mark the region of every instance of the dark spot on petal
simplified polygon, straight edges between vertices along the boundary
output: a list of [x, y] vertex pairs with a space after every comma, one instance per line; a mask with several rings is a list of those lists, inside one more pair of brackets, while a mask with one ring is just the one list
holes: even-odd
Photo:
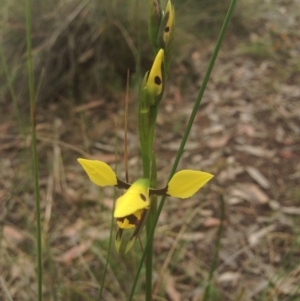
[[165, 27], [165, 30], [164, 30], [167, 34], [170, 30], [170, 27], [169, 26]]
[[138, 220], [136, 216], [132, 214], [126, 217], [128, 219], [129, 223], [133, 225], [137, 225], [138, 224]]
[[120, 218], [116, 218], [117, 221], [123, 223], [125, 219], [124, 217]]
[[122, 224], [126, 221], [124, 220], [128, 220], [129, 224], [136, 225], [137, 225], [139, 221], [137, 217], [135, 215], [131, 214], [132, 215], [125, 216], [127, 217], [117, 218], [117, 221], [122, 223]]
[[146, 201], [146, 196], [142, 194], [140, 194], [141, 199], [144, 201]]
[[160, 77], [159, 76], [155, 76], [155, 77], [154, 81], [156, 85], [161, 85], [161, 81], [162, 82]]

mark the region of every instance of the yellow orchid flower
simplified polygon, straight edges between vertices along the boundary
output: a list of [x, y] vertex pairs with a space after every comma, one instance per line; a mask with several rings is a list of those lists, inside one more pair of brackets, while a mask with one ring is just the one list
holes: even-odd
[[99, 186], [115, 186], [121, 189], [128, 189], [125, 193], [117, 199], [114, 214], [117, 224], [119, 228], [117, 233], [115, 242], [117, 250], [119, 251], [121, 243], [123, 231], [125, 229], [136, 228], [128, 244], [127, 245], [125, 253], [129, 251], [140, 232], [144, 224], [148, 209], [150, 205], [150, 201], [151, 195], [178, 197], [184, 199], [193, 195], [211, 179], [213, 178], [213, 175], [205, 172], [192, 170], [182, 170], [174, 174], [167, 186], [161, 189], [154, 189], [150, 188], [150, 183], [149, 179], [142, 178], [137, 180], [131, 184], [121, 181], [116, 175], [109, 165], [101, 161], [82, 159], [78, 159], [78, 161], [86, 172], [92, 182]]

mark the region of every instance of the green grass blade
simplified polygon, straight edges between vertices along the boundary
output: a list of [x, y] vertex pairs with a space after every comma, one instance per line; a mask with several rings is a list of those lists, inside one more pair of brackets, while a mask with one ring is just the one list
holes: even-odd
[[[111, 212], [111, 216], [110, 233], [108, 247], [108, 253], [106, 259], [106, 261], [102, 278], [100, 290], [98, 296], [98, 301], [102, 300], [102, 296], [104, 288], [104, 285], [106, 277], [108, 266], [109, 265], [112, 248], [113, 234], [114, 225], [115, 221], [114, 215], [115, 205], [115, 200], [113, 203], [113, 207]], [[116, 130], [115, 139], [115, 158], [116, 162], [115, 167], [115, 172], [117, 175], [118, 163], [117, 165], [118, 159], [118, 139], [117, 132]], [[114, 200], [118, 199], [117, 198], [117, 192], [115, 186], [114, 188]]]
[[[188, 138], [195, 118], [204, 93], [210, 76], [216, 59], [224, 37], [226, 30], [234, 9], [237, 0], [231, 0], [228, 10], [226, 15], [219, 35], [212, 55], [210, 59], [209, 64], [207, 69], [200, 89], [194, 105], [193, 110], [190, 116], [189, 121], [182, 140], [174, 162], [170, 175], [169, 179], [172, 177], [176, 170], [183, 152], [186, 143]], [[146, 252], [144, 251], [141, 258], [135, 277], [128, 301], [132, 301], [135, 290], [144, 261], [145, 260]], [[156, 217], [151, 232], [150, 239], [153, 235], [158, 219], [163, 207], [166, 197], [163, 197], [158, 208]], [[148, 239], [144, 250], [147, 250], [148, 244], [151, 243]]]
[[22, 135], [25, 135], [24, 126], [21, 117], [18, 105], [16, 96], [14, 91], [13, 84], [13, 79], [9, 71], [5, 58], [2, 45], [0, 45], [0, 53], [2, 64], [2, 68], [4, 72], [7, 82], [9, 90], [9, 91], [13, 104], [19, 128]]
[[[105, 264], [104, 270], [101, 283], [99, 292], [98, 297], [98, 301], [102, 300], [102, 295], [103, 293], [106, 276], [109, 263], [111, 254], [113, 237], [113, 230], [115, 221], [114, 216], [114, 208], [113, 206], [111, 216], [110, 233], [108, 247], [108, 251]], [[116, 200], [117, 196], [116, 188], [114, 188], [114, 200]], [[115, 205], [115, 202], [114, 203]]]
[[26, 0], [26, 34], [27, 54], [27, 58], [29, 81], [29, 89], [30, 111], [31, 128], [32, 140], [32, 158], [33, 178], [34, 186], [36, 217], [36, 239], [37, 261], [37, 277], [38, 301], [42, 301], [42, 249], [41, 232], [40, 209], [39, 179], [38, 174], [38, 162], [37, 149], [36, 130], [35, 107], [34, 83], [33, 64], [32, 55], [31, 32], [31, 21], [30, 0]]
[[209, 273], [208, 282], [204, 293], [203, 300], [201, 301], [205, 301], [209, 300], [210, 294], [211, 285], [214, 272], [216, 268], [218, 259], [219, 257], [219, 253], [221, 245], [221, 235], [222, 233], [225, 216], [225, 204], [223, 195], [222, 194], [220, 198], [221, 204], [221, 209], [220, 224], [218, 229], [216, 246], [214, 256], [211, 265]]

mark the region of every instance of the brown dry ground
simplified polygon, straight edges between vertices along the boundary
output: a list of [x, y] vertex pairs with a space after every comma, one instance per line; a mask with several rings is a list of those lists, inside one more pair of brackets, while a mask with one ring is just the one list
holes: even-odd
[[[260, 25], [241, 38], [232, 28], [227, 35], [211, 77], [180, 164], [180, 169], [185, 168], [204, 170], [214, 174], [215, 178], [193, 197], [187, 200], [168, 199], [159, 221], [155, 236], [154, 278], [156, 300], [201, 300], [216, 247], [216, 239], [220, 218], [220, 194], [225, 198], [225, 212], [219, 257], [213, 280], [210, 300], [281, 300], [300, 300], [300, 102], [300, 33], [296, 26], [300, 20], [296, 12], [296, 0], [288, 5], [281, 1], [272, 12], [261, 17]], [[67, 98], [37, 106], [37, 129], [42, 217], [44, 281], [45, 300], [95, 300], [102, 277], [107, 250], [113, 195], [112, 189], [99, 189], [90, 182], [76, 161], [77, 157], [96, 158], [114, 165], [116, 137], [119, 155], [123, 154], [123, 92], [115, 92], [111, 95], [92, 95], [79, 105]], [[31, 169], [30, 135], [24, 135], [14, 116], [13, 104], [7, 104], [2, 110], [0, 128], [0, 201], [1, 211], [0, 300], [36, 300], [35, 210]], [[202, 39], [186, 46], [179, 58], [174, 58], [173, 71], [159, 112], [155, 148], [157, 155], [159, 183], [161, 187], [165, 184], [214, 45], [211, 39]], [[113, 250], [106, 281], [103, 300], [126, 300], [140, 255], [139, 245], [127, 255], [119, 255]], [[140, 175], [135, 97], [132, 92], [130, 106], [128, 150], [131, 181]], [[143, 300], [143, 275], [135, 300]], [[118, 175], [123, 178], [123, 166], [120, 162]]]

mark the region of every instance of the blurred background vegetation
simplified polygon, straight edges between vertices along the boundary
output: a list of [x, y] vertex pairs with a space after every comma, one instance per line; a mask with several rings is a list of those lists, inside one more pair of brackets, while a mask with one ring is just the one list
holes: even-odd
[[[147, 2], [130, 0], [126, 1], [96, 1], [60, 0], [46, 1], [32, 0], [31, 4], [32, 10], [32, 38], [34, 53], [35, 80], [38, 93], [37, 100], [45, 103], [57, 100], [61, 97], [71, 98], [76, 102], [81, 102], [90, 95], [100, 94], [104, 93], [108, 95], [114, 91], [123, 89], [128, 68], [133, 77], [139, 76], [150, 68], [152, 56], [147, 34]], [[17, 98], [26, 99], [27, 91], [27, 81], [25, 35], [25, 20], [24, 7], [17, 1], [9, 1], [1, 0], [1, 50], [2, 62], [6, 64], [10, 80], [6, 80], [8, 75], [2, 67], [0, 76], [2, 84], [1, 91], [2, 102], [10, 99], [8, 84], [12, 83]], [[230, 1], [189, 0], [185, 1], [176, 0], [174, 4], [176, 8], [176, 20], [177, 32], [174, 57], [186, 50], [188, 45], [202, 37], [215, 39]], [[235, 15], [231, 28], [241, 35], [247, 35], [247, 25], [242, 16], [240, 8], [240, 13]]]
[[[147, 2], [132, 0], [97, 1], [59, 0], [46, 1], [32, 0], [32, 39], [34, 51], [34, 62], [37, 93], [37, 99], [43, 103], [51, 101], [56, 101], [61, 97], [71, 98], [76, 102], [81, 102], [90, 95], [101, 94], [105, 93], [109, 96], [114, 91], [123, 89], [128, 68], [133, 78], [141, 76], [151, 65], [152, 55], [147, 34]], [[0, 78], [3, 84], [0, 90], [2, 102], [8, 101], [11, 97], [8, 86], [11, 82], [17, 98], [26, 99], [27, 91], [26, 59], [25, 30], [25, 20], [24, 7], [17, 1], [9, 1], [1, 0], [0, 20], [1, 24], [1, 52], [2, 62], [7, 67], [1, 69]], [[223, 20], [229, 1], [212, 0], [175, 0], [174, 4], [176, 8], [176, 23], [175, 58], [182, 56], [196, 40], [216, 38]], [[230, 31], [240, 40], [248, 41], [251, 32], [256, 32], [260, 36], [264, 31], [273, 29], [260, 26], [261, 14], [265, 14], [264, 7], [268, 6], [267, 1], [260, 2], [253, 0], [249, 0], [238, 3], [235, 15], [230, 26]], [[272, 41], [261, 40], [257, 38], [250, 46], [250, 51], [259, 56], [272, 55]]]
[[[54, 0], [48, 1], [32, 0], [32, 39], [34, 51], [34, 60], [36, 83], [38, 101], [47, 102], [57, 100], [61, 97], [71, 98], [77, 102], [82, 102], [89, 94], [110, 93], [116, 89], [123, 89], [128, 68], [133, 76], [139, 76], [150, 68], [152, 57], [147, 34], [147, 2], [135, 0], [121, 1], [123, 0], [103, 1]], [[9, 72], [9, 81], [4, 67], [1, 70], [0, 77], [2, 84], [0, 93], [2, 102], [10, 99], [8, 85], [12, 83], [16, 96], [25, 99], [27, 86], [26, 68], [25, 21], [24, 7], [17, 1], [9, 1], [1, 0], [0, 20], [1, 24], [1, 51], [2, 61]], [[216, 38], [223, 20], [229, 1], [212, 0], [175, 0], [174, 4], [176, 8], [176, 24], [175, 57], [182, 56], [196, 40], [209, 38], [213, 40]], [[271, 56], [277, 33], [277, 29], [270, 26], [261, 26], [262, 15], [268, 14], [268, 1], [249, 0], [238, 3], [235, 15], [230, 26], [230, 31], [240, 40], [249, 41], [250, 33], [254, 32], [258, 35], [247, 49], [259, 56]], [[258, 38], [268, 30], [270, 35], [268, 40]]]

